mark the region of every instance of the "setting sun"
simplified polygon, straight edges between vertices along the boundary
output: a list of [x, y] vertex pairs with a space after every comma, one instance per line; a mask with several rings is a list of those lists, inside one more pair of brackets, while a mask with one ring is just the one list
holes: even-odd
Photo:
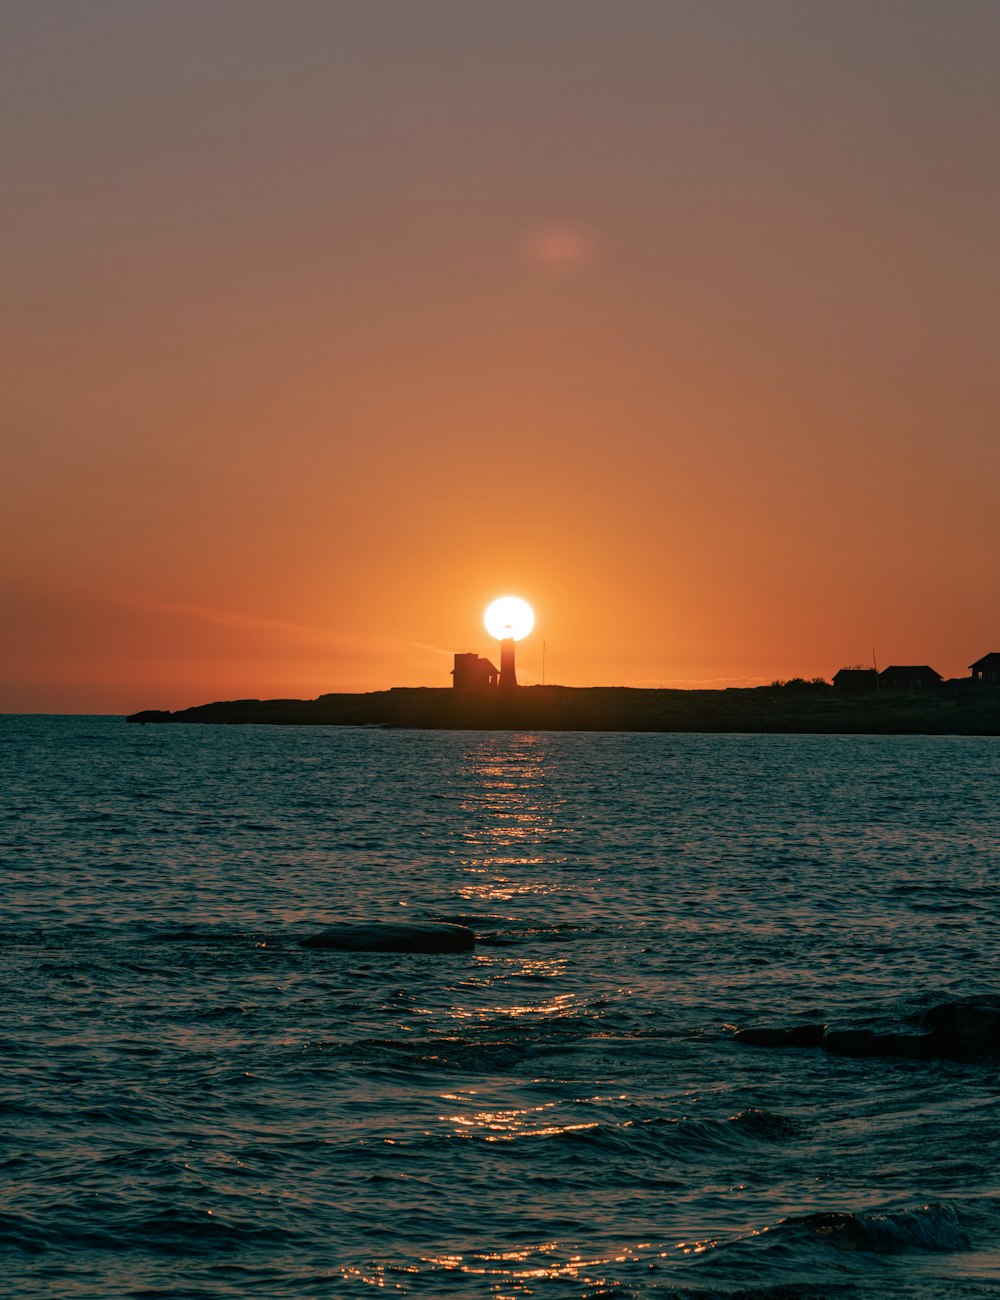
[[523, 599], [513, 596], [503, 596], [492, 602], [485, 612], [484, 619], [485, 627], [492, 637], [501, 640], [511, 637], [516, 641], [528, 635], [533, 628], [535, 620], [533, 610]]

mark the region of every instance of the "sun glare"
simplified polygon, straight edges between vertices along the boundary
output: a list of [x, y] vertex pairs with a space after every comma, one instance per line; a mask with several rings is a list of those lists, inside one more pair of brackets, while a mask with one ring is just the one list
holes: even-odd
[[485, 612], [484, 621], [486, 629], [492, 637], [501, 640], [511, 637], [516, 641], [528, 635], [534, 626], [534, 614], [530, 606], [523, 600], [514, 596], [504, 596], [492, 602]]

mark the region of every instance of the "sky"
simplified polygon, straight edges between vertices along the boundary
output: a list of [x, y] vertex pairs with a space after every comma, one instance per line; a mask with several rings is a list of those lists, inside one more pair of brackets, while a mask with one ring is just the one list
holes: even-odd
[[997, 517], [1000, 302], [1000, 5], [990, 0], [200, 0], [5, 0], [0, 8], [0, 150], [4, 188], [0, 250], [0, 711], [101, 713], [411, 685], [448, 686], [454, 651], [496, 655], [481, 618], [493, 597], [514, 592], [535, 607], [536, 629], [517, 649], [520, 677], [562, 685], [741, 686], [868, 663], [928, 663], [949, 678], [1000, 644]]

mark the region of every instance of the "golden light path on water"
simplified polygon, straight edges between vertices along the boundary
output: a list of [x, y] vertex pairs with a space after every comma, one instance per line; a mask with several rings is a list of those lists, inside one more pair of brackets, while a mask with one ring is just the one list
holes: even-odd
[[[539, 1293], [536, 1289], [538, 1284], [562, 1280], [583, 1284], [589, 1288], [611, 1287], [613, 1294], [626, 1294], [602, 1271], [616, 1265], [635, 1264], [653, 1276], [662, 1262], [701, 1255], [719, 1246], [720, 1239], [713, 1237], [698, 1241], [680, 1241], [670, 1247], [644, 1240], [609, 1253], [569, 1253], [560, 1257], [560, 1243], [556, 1238], [518, 1249], [467, 1254], [447, 1252], [422, 1256], [418, 1266], [373, 1265], [367, 1269], [355, 1268], [343, 1270], [342, 1277], [366, 1283], [374, 1288], [408, 1292], [405, 1275], [423, 1275], [430, 1270], [491, 1279], [489, 1294], [496, 1300], [524, 1300]], [[745, 1233], [731, 1241], [764, 1237], [771, 1229], [765, 1228]]]
[[[559, 843], [564, 830], [559, 802], [545, 791], [544, 747], [537, 735], [527, 734], [493, 743], [488, 753], [474, 759], [475, 794], [461, 805], [467, 821], [459, 864], [466, 879], [457, 892], [471, 904], [489, 905], [549, 896], [559, 889], [552, 868], [565, 862]], [[535, 1284], [557, 1278], [594, 1283], [601, 1268], [628, 1260], [629, 1256], [572, 1255], [557, 1262], [544, 1256], [562, 1253], [555, 1239], [524, 1249], [464, 1255], [452, 1252], [426, 1256], [424, 1267], [489, 1279], [490, 1293], [499, 1299], [532, 1294]], [[567, 959], [558, 954], [548, 957], [485, 957], [477, 965], [478, 980], [490, 982], [498, 994], [508, 993], [509, 983], [539, 982], [539, 994], [532, 998], [498, 996], [487, 1009], [454, 1008], [454, 1017], [539, 1023], [574, 1014], [577, 1000], [573, 992], [548, 993], [543, 986], [565, 974]], [[599, 1127], [597, 1120], [560, 1120], [561, 1108], [555, 1101], [532, 1106], [489, 1107], [477, 1104], [477, 1088], [441, 1093], [442, 1102], [451, 1104], [438, 1117], [458, 1137], [495, 1143], [535, 1138], [540, 1140]], [[394, 1285], [384, 1274], [369, 1279], [376, 1286]]]
[[[420, 1265], [400, 1266], [374, 1265], [368, 1269], [345, 1269], [342, 1276], [377, 1288], [409, 1293], [405, 1275], [425, 1276], [431, 1270], [489, 1279], [489, 1294], [496, 1300], [522, 1300], [540, 1293], [536, 1289], [539, 1284], [561, 1280], [582, 1284], [589, 1288], [612, 1287], [610, 1294], [626, 1294], [602, 1271], [624, 1263], [638, 1265], [654, 1275], [661, 1261], [702, 1254], [720, 1245], [717, 1238], [694, 1242], [679, 1242], [672, 1248], [665, 1249], [649, 1241], [642, 1241], [612, 1253], [572, 1253], [557, 1259], [561, 1247], [558, 1240], [549, 1240], [521, 1249], [470, 1254], [440, 1253], [421, 1257]], [[767, 1228], [745, 1234], [746, 1238], [759, 1237], [767, 1233]]]
[[558, 805], [544, 798], [543, 754], [537, 734], [518, 736], [514, 748], [507, 744], [504, 752], [475, 761], [471, 767], [477, 786], [475, 797], [466, 799], [460, 807], [470, 822], [462, 837], [467, 853], [460, 859], [464, 875], [483, 879], [469, 880], [458, 889], [460, 896], [472, 902], [500, 903], [525, 894], [545, 895], [557, 889], [554, 881], [545, 879], [540, 869], [564, 860], [557, 855], [537, 852], [543, 841], [558, 841], [560, 829], [557, 819]]
[[[517, 899], [527, 910], [532, 900], [548, 899], [560, 891], [556, 869], [567, 862], [563, 841], [569, 831], [561, 802], [546, 789], [545, 746], [536, 733], [493, 736], [470, 745], [467, 776], [473, 777], [472, 790], [459, 805], [465, 824], [455, 862], [465, 879], [456, 892], [476, 910], [471, 917], [523, 923], [524, 917], [500, 916], [488, 909]], [[343, 1270], [344, 1279], [408, 1295], [414, 1285], [424, 1292], [435, 1272], [479, 1279], [493, 1300], [519, 1300], [539, 1294], [545, 1283], [563, 1281], [597, 1289], [614, 1285], [612, 1271], [628, 1263], [652, 1275], [664, 1260], [701, 1255], [719, 1244], [717, 1239], [672, 1242], [641, 1240], [609, 1252], [584, 1252], [553, 1237], [518, 1249], [468, 1252], [444, 1251], [421, 1256], [419, 1264], [395, 1266], [373, 1262], [367, 1267]], [[481, 948], [474, 959], [473, 976], [459, 982], [449, 1018], [466, 1026], [480, 1025], [493, 1038], [497, 1024], [506, 1022], [531, 1036], [581, 1012], [573, 991], [549, 992], [553, 981], [566, 981], [569, 963], [563, 954], [527, 955], [523, 949]], [[478, 1085], [441, 1091], [438, 1120], [453, 1138], [496, 1144], [552, 1140], [601, 1130], [598, 1118], [581, 1118], [581, 1108], [627, 1103], [629, 1094], [597, 1095], [526, 1105], [487, 1104]], [[642, 1123], [627, 1120], [616, 1127], [622, 1131], [641, 1132]], [[605, 1037], [596, 1023], [589, 1035], [595, 1041]], [[537, 985], [537, 994], [525, 996], [524, 985]], [[469, 991], [470, 1001], [463, 1004], [461, 990]], [[485, 989], [490, 995], [484, 1003], [479, 996]]]

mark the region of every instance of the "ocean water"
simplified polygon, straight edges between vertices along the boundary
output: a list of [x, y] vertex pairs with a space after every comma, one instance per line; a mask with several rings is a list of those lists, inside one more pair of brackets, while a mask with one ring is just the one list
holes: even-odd
[[[367, 1297], [375, 1291], [430, 1297], [1000, 1296], [1000, 1061], [842, 1058], [819, 1049], [767, 1050], [733, 1041], [735, 1027], [824, 1021], [843, 1027], [893, 1024], [933, 1003], [999, 988], [1000, 739], [399, 732], [367, 729], [128, 726], [118, 718], [0, 718], [1, 1022], [0, 1027], [0, 1293], [5, 1297]], [[463, 920], [478, 932], [475, 951], [458, 954], [353, 954], [301, 948], [300, 939], [346, 918]]]

